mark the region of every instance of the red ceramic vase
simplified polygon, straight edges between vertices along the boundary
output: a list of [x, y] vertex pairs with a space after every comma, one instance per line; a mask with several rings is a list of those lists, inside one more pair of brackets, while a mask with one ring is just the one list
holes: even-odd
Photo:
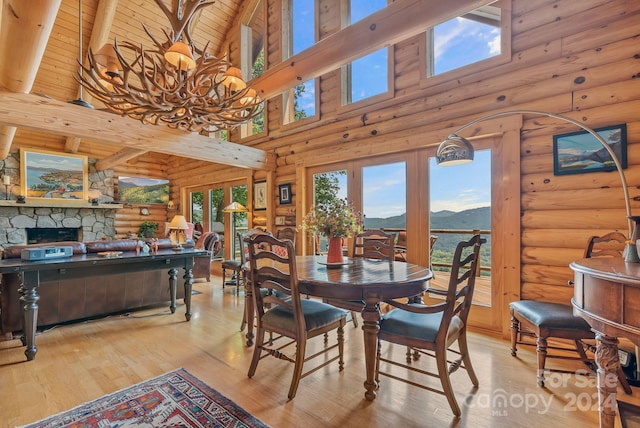
[[343, 263], [342, 242], [342, 238], [336, 237], [330, 237], [329, 240], [327, 259], [327, 263]]

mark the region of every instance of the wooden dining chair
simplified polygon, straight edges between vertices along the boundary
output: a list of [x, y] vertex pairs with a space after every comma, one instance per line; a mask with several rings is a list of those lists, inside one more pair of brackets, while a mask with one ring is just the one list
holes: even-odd
[[[245, 290], [250, 286], [250, 278], [248, 273], [249, 267], [248, 259], [249, 251], [247, 238], [256, 234], [266, 234], [271, 235], [271, 232], [266, 232], [260, 229], [250, 229], [244, 232], [237, 232], [237, 238], [240, 244], [241, 251], [240, 252], [240, 267], [241, 283]], [[246, 326], [248, 317], [246, 312], [247, 310], [245, 303], [245, 308], [243, 312], [243, 317], [241, 322], [240, 331], [243, 331]]]
[[[294, 368], [288, 398], [294, 399], [300, 380], [318, 369], [338, 360], [339, 371], [343, 371], [344, 361], [344, 327], [346, 323], [346, 312], [317, 300], [301, 298], [299, 291], [295, 252], [291, 241], [278, 239], [266, 234], [256, 234], [248, 238], [250, 277], [249, 285], [252, 289], [257, 316], [257, 331], [253, 355], [248, 373], [249, 378], [253, 377], [261, 359], [270, 355], [294, 363]], [[320, 351], [310, 356], [305, 355], [307, 339], [337, 330], [337, 344], [327, 345]], [[316, 366], [303, 373], [303, 364], [318, 357], [322, 357]], [[287, 255], [283, 257], [272, 250], [275, 245], [287, 248]], [[272, 332], [278, 336], [273, 340], [265, 340], [265, 332]], [[286, 354], [286, 348], [295, 343], [295, 352], [291, 355]], [[337, 348], [338, 355], [331, 356], [329, 352]], [[267, 289], [268, 293], [261, 293], [259, 289]], [[287, 340], [283, 346], [278, 339]]]
[[[467, 319], [472, 301], [477, 271], [480, 248], [486, 240], [475, 234], [470, 240], [458, 243], [453, 258], [450, 278], [445, 301], [432, 305], [403, 303], [395, 300], [385, 300], [393, 309], [383, 315], [380, 325], [375, 373], [376, 382], [379, 382], [379, 376], [383, 375], [427, 390], [445, 395], [453, 413], [459, 417], [461, 412], [448, 376], [459, 368], [465, 368], [473, 385], [478, 387], [478, 381], [472, 366], [466, 339]], [[442, 386], [442, 390], [416, 382], [414, 374], [404, 378], [381, 370], [381, 362], [405, 368], [412, 372], [438, 377]], [[405, 364], [383, 356], [381, 348], [384, 341], [408, 347]], [[418, 362], [413, 354], [417, 351], [421, 355], [431, 356], [436, 358], [437, 373], [430, 372], [426, 369], [417, 367]], [[448, 351], [457, 354], [459, 358], [454, 361], [448, 361]], [[458, 350], [450, 348], [457, 342]]]
[[[538, 386], [544, 386], [545, 376], [545, 370], [566, 373], [566, 370], [545, 368], [547, 358], [552, 358], [570, 360], [580, 360], [589, 368], [594, 368], [594, 361], [586, 355], [585, 350], [594, 350], [593, 345], [589, 344], [584, 340], [593, 340], [595, 336], [590, 326], [583, 318], [574, 316], [572, 304], [568, 304], [529, 300], [522, 300], [509, 303], [511, 318], [511, 356], [517, 356], [517, 344], [531, 346], [535, 344], [528, 338], [535, 338], [538, 368], [537, 377]], [[593, 236], [589, 238], [584, 254], [584, 258], [599, 257], [622, 257], [622, 252], [627, 238], [622, 233], [612, 232], [601, 236]], [[568, 339], [574, 341], [574, 347], [558, 345], [550, 346], [547, 341], [549, 338]], [[626, 393], [630, 394], [631, 390], [621, 367], [618, 372], [619, 380]], [[566, 351], [577, 352], [578, 356], [566, 355]], [[563, 352], [549, 354], [547, 350], [561, 351]]]
[[[234, 282], [236, 286], [236, 294], [239, 294], [240, 289], [244, 284], [244, 280], [245, 276], [243, 270], [246, 263], [246, 247], [243, 246], [243, 239], [250, 234], [259, 233], [264, 233], [264, 231], [257, 229], [250, 229], [244, 232], [236, 232], [236, 236], [239, 241], [241, 249], [240, 254], [240, 259], [231, 259], [222, 261], [221, 265], [222, 271], [222, 286], [224, 290], [227, 283], [226, 277], [227, 275], [227, 271], [231, 271]], [[232, 253], [234, 250], [232, 247]]]
[[[381, 260], [385, 260], [393, 262], [395, 258], [395, 251], [394, 244], [395, 238], [394, 234], [385, 232], [378, 229], [369, 229], [354, 236], [354, 241], [351, 256], [353, 258], [365, 258]], [[357, 314], [362, 312], [365, 304], [363, 300], [352, 300], [332, 299], [324, 298], [324, 302], [349, 311], [354, 327], [358, 327]]]

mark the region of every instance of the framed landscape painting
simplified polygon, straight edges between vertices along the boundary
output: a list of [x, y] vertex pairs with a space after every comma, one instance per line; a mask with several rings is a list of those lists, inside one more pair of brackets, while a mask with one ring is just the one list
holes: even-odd
[[118, 179], [118, 200], [122, 203], [149, 204], [169, 204], [169, 180], [144, 177], [134, 177], [120, 176]]
[[67, 154], [63, 154], [27, 149], [21, 149], [21, 193], [28, 199], [39, 199], [86, 202], [88, 201], [88, 160], [86, 156]]
[[[616, 166], [608, 151], [593, 135], [586, 130], [553, 136], [554, 175], [576, 174], [601, 171], [616, 171]], [[627, 168], [627, 147], [626, 124], [605, 127], [593, 129], [611, 148], [620, 162], [621, 168]]]

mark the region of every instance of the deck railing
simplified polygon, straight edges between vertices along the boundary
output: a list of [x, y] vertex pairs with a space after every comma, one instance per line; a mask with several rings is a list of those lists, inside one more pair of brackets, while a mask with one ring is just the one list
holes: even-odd
[[[473, 229], [431, 229], [430, 231], [431, 235], [441, 236], [446, 234], [469, 235], [469, 238], [475, 234], [479, 234], [482, 236], [491, 236], [491, 230]], [[479, 262], [480, 267], [478, 271], [479, 277], [483, 272], [491, 274], [491, 265], [482, 265], [482, 258], [480, 257]], [[431, 261], [431, 268], [435, 267], [446, 268], [447, 270], [451, 270], [451, 263], [438, 263]], [[407, 231], [403, 228], [383, 228], [384, 231], [396, 233]], [[435, 245], [437, 249], [437, 240]]]

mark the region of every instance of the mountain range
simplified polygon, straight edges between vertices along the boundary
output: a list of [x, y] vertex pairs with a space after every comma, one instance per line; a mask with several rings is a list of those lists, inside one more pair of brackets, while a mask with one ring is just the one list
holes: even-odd
[[[465, 230], [472, 229], [481, 229], [485, 230], [491, 228], [491, 211], [490, 207], [482, 207], [456, 212], [446, 210], [435, 212], [431, 212], [431, 229], [461, 229]], [[401, 215], [384, 218], [365, 218], [364, 222], [365, 228], [406, 228], [406, 212]]]

